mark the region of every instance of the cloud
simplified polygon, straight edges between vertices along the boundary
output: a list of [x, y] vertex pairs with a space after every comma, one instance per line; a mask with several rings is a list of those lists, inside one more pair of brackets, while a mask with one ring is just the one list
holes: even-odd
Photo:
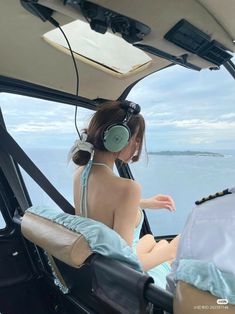
[[235, 120], [234, 122], [230, 122], [214, 120], [207, 120], [191, 119], [187, 119], [189, 120], [185, 120], [165, 121], [166, 122], [162, 125], [173, 125], [180, 128], [192, 129], [215, 130], [227, 129], [230, 130], [233, 128], [235, 128]]
[[150, 118], [153, 118], [164, 117], [172, 115], [172, 113], [170, 112], [159, 112], [155, 110], [147, 109], [149, 110], [143, 110], [143, 112], [142, 113], [146, 121], [147, 120]]
[[[18, 125], [14, 126], [13, 125], [10, 129], [12, 133], [38, 133], [42, 134], [43, 133], [47, 133], [48, 135], [53, 133], [56, 134], [70, 134], [74, 133], [75, 128], [73, 119], [69, 121], [68, 121], [40, 122], [36, 121], [34, 122], [22, 123]], [[83, 122], [78, 122], [77, 124], [79, 129], [81, 130], [87, 125]]]
[[205, 145], [212, 144], [215, 142], [211, 139], [206, 139], [202, 137], [195, 137], [193, 138], [192, 138], [189, 140], [190, 144], [195, 145]]
[[31, 122], [27, 124], [21, 124], [14, 127], [10, 130], [14, 133], [18, 132], [31, 133], [46, 133], [51, 132], [56, 133], [54, 132], [63, 133], [71, 133], [72, 128], [73, 130], [74, 125], [72, 121], [62, 122], [59, 121], [55, 122], [48, 123], [38, 122]]
[[224, 114], [220, 117], [223, 119], [233, 119], [234, 118], [235, 120], [235, 112], [231, 112], [231, 113]]
[[[74, 106], [36, 99], [19, 95], [3, 94], [1, 97], [2, 110], [7, 127], [13, 134], [34, 133], [34, 135], [37, 133], [46, 133], [50, 134], [54, 133], [59, 134], [73, 134], [75, 130], [74, 117]], [[86, 121], [88, 121], [93, 113], [92, 111], [82, 108], [78, 108], [77, 115], [77, 124], [80, 129], [86, 127]]]

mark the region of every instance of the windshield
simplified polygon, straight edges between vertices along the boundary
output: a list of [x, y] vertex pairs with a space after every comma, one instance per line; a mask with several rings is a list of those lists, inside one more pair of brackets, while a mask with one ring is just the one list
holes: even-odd
[[178, 66], [174, 66], [152, 75], [139, 82], [128, 95], [128, 99], [139, 103], [142, 108], [142, 113], [146, 122], [146, 140], [147, 156], [142, 156], [142, 160], [138, 163], [133, 163], [131, 167], [134, 177], [142, 185], [142, 197], [147, 198], [157, 194], [171, 195], [176, 203], [176, 212], [172, 213], [167, 210], [147, 210], [148, 219], [152, 230], [155, 235], [167, 235], [180, 233], [190, 210], [195, 206], [195, 201], [235, 185], [235, 94], [234, 81], [231, 76], [223, 67], [218, 71], [205, 70], [200, 72], [192, 71]]
[[[181, 232], [186, 219], [196, 200], [235, 185], [235, 96], [234, 81], [225, 69], [218, 71], [209, 71], [195, 72], [178, 66], [174, 66], [149, 76], [137, 84], [128, 96], [128, 100], [132, 100], [140, 104], [142, 108], [142, 113], [146, 121], [146, 139], [147, 157], [145, 153], [139, 162], [131, 164], [131, 169], [136, 180], [142, 184], [142, 197], [147, 198], [157, 194], [165, 194], [170, 195], [175, 199], [177, 209], [175, 213], [164, 210], [147, 210], [147, 215], [154, 235], [163, 235], [176, 234]], [[57, 189], [73, 204], [73, 177], [75, 166], [67, 163], [67, 155], [77, 136], [74, 125], [74, 110], [73, 106], [17, 95], [0, 93], [1, 106], [7, 129]], [[23, 170], [24, 176], [33, 204], [56, 206], [53, 202]], [[77, 120], [79, 129], [86, 127], [87, 123], [93, 112], [83, 108], [78, 108]], [[4, 222], [0, 215], [1, 223], [4, 227]]]

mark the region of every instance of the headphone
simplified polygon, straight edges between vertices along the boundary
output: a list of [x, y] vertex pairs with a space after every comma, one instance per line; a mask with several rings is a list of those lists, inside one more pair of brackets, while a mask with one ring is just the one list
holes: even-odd
[[106, 127], [103, 133], [103, 142], [104, 146], [108, 151], [113, 152], [118, 152], [122, 150], [128, 143], [131, 137], [131, 133], [129, 128], [128, 125], [127, 125], [133, 115], [137, 115], [140, 112], [141, 108], [139, 105], [133, 102], [127, 101], [123, 101], [120, 103], [120, 107], [124, 109], [126, 112], [126, 114], [122, 122], [109, 125], [110, 126]]

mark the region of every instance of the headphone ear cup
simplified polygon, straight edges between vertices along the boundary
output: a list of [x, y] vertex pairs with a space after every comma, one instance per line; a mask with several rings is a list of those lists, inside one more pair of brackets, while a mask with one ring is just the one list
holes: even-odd
[[124, 125], [111, 125], [109, 128], [104, 131], [103, 142], [104, 140], [104, 146], [108, 151], [113, 152], [118, 152], [122, 150], [128, 143], [130, 138], [130, 131], [128, 127]]

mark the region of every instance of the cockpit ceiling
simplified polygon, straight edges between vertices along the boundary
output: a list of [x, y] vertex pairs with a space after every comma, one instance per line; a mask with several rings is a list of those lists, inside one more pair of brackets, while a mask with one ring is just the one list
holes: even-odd
[[[48, 22], [44, 22], [31, 14], [22, 7], [19, 0], [0, 1], [0, 19], [1, 27], [0, 38], [1, 42], [0, 51], [0, 75], [10, 77], [69, 93], [75, 94], [76, 86], [76, 78], [71, 56], [62, 49], [58, 49], [51, 45], [43, 39], [43, 35], [55, 28]], [[151, 27], [151, 33], [145, 37], [141, 44], [152, 46], [172, 55], [180, 56], [188, 52], [188, 61], [201, 68], [211, 68], [213, 64], [183, 49], [164, 39], [164, 35], [181, 19], [185, 19], [202, 31], [210, 36], [212, 40], [218, 41], [230, 51], [235, 52], [235, 20], [233, 15], [235, 11], [235, 0], [226, 0], [226, 6], [224, 1], [218, 0], [128, 0], [117, 1], [113, 0], [96, 0], [92, 2], [139, 21]], [[93, 99], [98, 98], [117, 99], [127, 87], [136, 81], [171, 64], [168, 60], [150, 54], [152, 60], [142, 67], [123, 77], [119, 75], [114, 75], [109, 71], [102, 70], [91, 62], [86, 62], [81, 58], [76, 59], [80, 79], [79, 95]], [[78, 10], [74, 10], [70, 5], [64, 6], [62, 0], [38, 0], [40, 4], [51, 8], [55, 11], [53, 18], [63, 25], [78, 19], [85, 20]]]

